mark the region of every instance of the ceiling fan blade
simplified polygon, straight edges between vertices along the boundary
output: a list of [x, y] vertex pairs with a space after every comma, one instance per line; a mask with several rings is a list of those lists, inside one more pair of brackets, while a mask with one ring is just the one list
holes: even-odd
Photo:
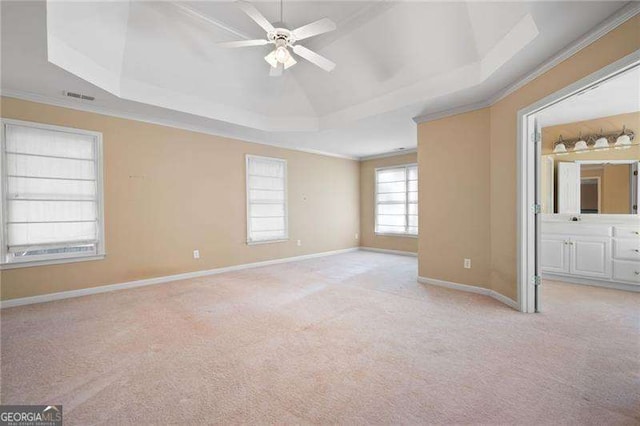
[[239, 0], [235, 2], [242, 11], [243, 11], [253, 20], [268, 33], [274, 31], [273, 25], [250, 3], [242, 0]]
[[335, 68], [336, 64], [324, 57], [310, 50], [303, 46], [299, 45], [294, 45], [293, 48], [294, 53], [298, 55], [328, 72], [331, 72]]
[[282, 75], [283, 74], [284, 66], [282, 63], [277, 63], [279, 64], [275, 67], [271, 66], [270, 69], [269, 76], [272, 77], [278, 77]]
[[224, 48], [237, 48], [241, 47], [260, 46], [264, 45], [269, 44], [269, 40], [259, 39], [253, 40], [244, 40], [225, 42], [217, 43], [216, 46]]
[[293, 30], [292, 33], [296, 40], [302, 40], [314, 36], [328, 32], [336, 30], [336, 24], [328, 18], [324, 18], [319, 20], [298, 28]]

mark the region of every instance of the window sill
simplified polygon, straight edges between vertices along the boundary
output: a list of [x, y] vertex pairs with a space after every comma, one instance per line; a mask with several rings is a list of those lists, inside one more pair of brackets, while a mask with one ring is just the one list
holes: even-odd
[[99, 255], [93, 255], [80, 257], [76, 257], [55, 259], [44, 260], [30, 261], [26, 261], [6, 263], [0, 265], [0, 270], [6, 270], [31, 267], [51, 265], [89, 261], [103, 260], [106, 256], [104, 253]]
[[380, 233], [376, 232], [375, 235], [376, 236], [395, 237], [415, 238], [417, 239], [418, 237], [418, 235], [411, 234], [393, 233]]
[[277, 243], [287, 242], [289, 241], [288, 237], [287, 239], [268, 240], [260, 241], [247, 241], [247, 245], [260, 245], [264, 244]]

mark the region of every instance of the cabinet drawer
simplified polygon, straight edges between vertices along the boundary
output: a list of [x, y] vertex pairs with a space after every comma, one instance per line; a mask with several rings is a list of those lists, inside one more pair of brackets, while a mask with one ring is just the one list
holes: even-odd
[[629, 282], [636, 283], [640, 284], [640, 262], [622, 261], [617, 261], [617, 260], [613, 262], [613, 279], [617, 281], [624, 281]]
[[640, 226], [614, 226], [614, 237], [621, 238], [640, 238]]
[[640, 239], [614, 239], [614, 258], [618, 259], [629, 260], [640, 260]]

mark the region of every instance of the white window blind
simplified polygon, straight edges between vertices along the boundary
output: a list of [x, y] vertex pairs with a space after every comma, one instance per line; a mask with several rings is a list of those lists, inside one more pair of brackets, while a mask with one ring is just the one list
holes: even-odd
[[43, 125], [3, 120], [2, 166], [3, 208], [2, 212], [3, 230], [3, 263], [60, 259], [95, 255], [102, 252], [101, 235], [101, 208], [99, 170], [100, 136], [94, 133]]
[[397, 234], [418, 235], [418, 169], [416, 164], [396, 167], [376, 169], [376, 217], [375, 232], [379, 234]]
[[281, 159], [246, 155], [247, 208], [247, 227], [248, 243], [256, 243], [288, 239], [287, 196], [286, 184], [287, 174], [287, 167], [286, 160]]

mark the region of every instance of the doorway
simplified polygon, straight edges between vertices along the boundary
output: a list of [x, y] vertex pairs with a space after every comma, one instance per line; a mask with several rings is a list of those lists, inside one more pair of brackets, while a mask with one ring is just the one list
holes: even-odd
[[[614, 131], [601, 129], [572, 134], [569, 127], [554, 123], [557, 129], [566, 134], [550, 135], [548, 131], [556, 118], [565, 124], [579, 122], [584, 126], [584, 118], [598, 109], [601, 117], [608, 117], [609, 109], [620, 96], [611, 96], [611, 102], [587, 102], [605, 87], [640, 74], [640, 50], [519, 111], [518, 118], [518, 301], [521, 312], [540, 312], [542, 308], [542, 285], [545, 275], [555, 275], [584, 284], [638, 291], [640, 283], [636, 277], [640, 267], [633, 263], [639, 251], [634, 251], [637, 244], [640, 228], [637, 224], [638, 214], [638, 163], [640, 156], [635, 153], [640, 137], [624, 126]], [[589, 227], [596, 235], [582, 235], [586, 227], [576, 226], [567, 231], [569, 224], [595, 224], [600, 218], [612, 225], [596, 231], [597, 226]], [[640, 101], [638, 89], [625, 93], [637, 105]], [[626, 169], [622, 167], [613, 168], [613, 162], [627, 162]], [[611, 189], [606, 189], [607, 180], [603, 174], [607, 167]], [[562, 106], [566, 106], [563, 119], [556, 117]], [[584, 180], [584, 211], [581, 203]], [[601, 174], [588, 170], [599, 168], [603, 170]], [[633, 146], [633, 154], [627, 149]]]

